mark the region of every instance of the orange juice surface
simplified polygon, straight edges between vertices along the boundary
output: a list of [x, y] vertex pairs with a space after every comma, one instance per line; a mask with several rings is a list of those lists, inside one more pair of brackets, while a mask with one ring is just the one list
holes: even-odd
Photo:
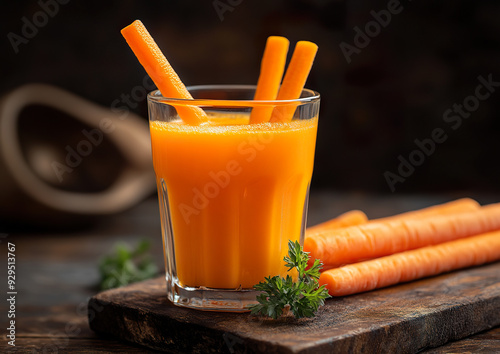
[[248, 116], [241, 115], [233, 116], [221, 115], [210, 117], [210, 124], [201, 126], [189, 126], [180, 121], [172, 122], [150, 121], [154, 167], [156, 172], [160, 203], [166, 203], [170, 212], [170, 225], [162, 214], [162, 227], [171, 228], [176, 258], [167, 260], [175, 269], [179, 283], [183, 286], [235, 289], [240, 287], [249, 288], [263, 280], [265, 276], [286, 275], [287, 271], [282, 258], [288, 253], [288, 240], [298, 240], [301, 234], [308, 190], [312, 173], [317, 127], [317, 118], [287, 123], [274, 123], [248, 124]]

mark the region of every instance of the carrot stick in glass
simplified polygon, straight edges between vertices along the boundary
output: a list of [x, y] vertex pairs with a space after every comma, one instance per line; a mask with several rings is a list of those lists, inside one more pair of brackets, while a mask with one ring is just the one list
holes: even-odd
[[[267, 40], [265, 49], [262, 60], [259, 79], [258, 80], [256, 91], [254, 96], [254, 100], [274, 100], [276, 99], [285, 68], [287, 52], [288, 52], [289, 42], [287, 38], [276, 36], [270, 36]], [[260, 123], [269, 121], [273, 110], [273, 106], [259, 106], [252, 109], [250, 120], [250, 124]]]
[[[284, 77], [283, 82], [278, 93], [277, 100], [291, 100], [299, 98], [304, 87], [308, 76], [312, 67], [314, 59], [318, 49], [317, 45], [308, 41], [299, 41], [296, 46], [290, 62]], [[274, 109], [270, 122], [288, 122], [292, 120], [297, 105], [288, 105]]]
[[[191, 95], [165, 57], [158, 46], [141, 21], [137, 20], [120, 31], [139, 61], [153, 81], [159, 89], [164, 97], [186, 99], [192, 99]], [[209, 120], [205, 113], [201, 108], [194, 106], [178, 106], [176, 108], [179, 115], [185, 123], [192, 125], [198, 125]]]

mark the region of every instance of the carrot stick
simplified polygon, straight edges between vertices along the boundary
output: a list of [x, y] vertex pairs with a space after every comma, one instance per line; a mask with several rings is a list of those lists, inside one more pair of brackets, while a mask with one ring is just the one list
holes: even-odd
[[305, 239], [304, 250], [310, 253], [311, 259], [320, 259], [328, 268], [388, 255], [395, 253], [454, 240], [500, 229], [500, 203], [483, 207], [476, 211], [447, 215], [436, 216], [418, 219], [399, 220], [364, 224], [340, 229], [324, 230], [311, 235]]
[[[308, 41], [299, 41], [296, 45], [290, 62], [284, 77], [283, 82], [278, 93], [277, 100], [291, 100], [299, 98], [304, 87], [308, 76], [313, 64], [314, 59], [318, 49], [317, 45]], [[292, 120], [296, 105], [288, 105], [274, 109], [270, 121], [273, 122], [288, 122]]]
[[[287, 52], [288, 52], [289, 42], [287, 38], [276, 36], [270, 36], [267, 40], [265, 49], [262, 60], [259, 79], [258, 80], [256, 91], [254, 96], [254, 100], [274, 100], [276, 99], [285, 68]], [[253, 107], [250, 117], [250, 124], [260, 123], [269, 121], [273, 108], [272, 106]]]
[[[159, 89], [164, 97], [186, 99], [192, 99], [191, 95], [165, 57], [158, 46], [141, 21], [137, 20], [120, 31], [139, 61], [153, 81]], [[180, 106], [176, 108], [181, 118], [188, 124], [193, 125], [197, 125], [209, 120], [204, 111], [198, 107], [194, 106]]]
[[393, 216], [371, 220], [370, 222], [381, 222], [392, 221], [397, 219], [412, 218], [421, 218], [431, 216], [443, 215], [478, 210], [480, 207], [479, 203], [472, 199], [468, 198], [464, 198], [456, 200], [450, 202], [429, 207], [417, 210], [399, 214]]
[[353, 210], [342, 214], [332, 219], [322, 223], [313, 226], [306, 229], [306, 238], [308, 234], [313, 234], [318, 231], [325, 229], [333, 229], [347, 227], [367, 223], [368, 219], [365, 213], [359, 210]]
[[500, 260], [500, 231], [493, 232], [422, 248], [376, 259], [348, 265], [340, 268], [328, 270], [322, 273], [319, 280], [319, 284], [325, 284], [331, 296], [343, 296], [389, 286], [402, 282], [406, 282], [455, 270]]

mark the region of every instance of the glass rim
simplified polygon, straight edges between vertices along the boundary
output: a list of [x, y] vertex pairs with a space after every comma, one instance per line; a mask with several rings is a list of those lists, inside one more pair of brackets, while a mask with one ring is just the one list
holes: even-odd
[[[320, 100], [320, 94], [316, 91], [307, 88], [303, 88], [301, 93], [306, 92], [312, 96], [289, 100], [264, 100], [242, 99], [204, 99], [200, 98], [193, 99], [171, 98], [162, 96], [160, 90], [154, 90], [148, 93], [147, 98], [153, 102], [178, 105], [211, 105], [218, 106], [222, 105], [241, 106], [272, 105], [288, 105], [293, 104], [298, 105], [315, 102]], [[210, 89], [215, 90], [256, 90], [256, 85], [243, 85], [221, 84], [215, 84], [213, 85], [194, 85], [186, 87], [188, 91], [195, 90], [206, 90]]]

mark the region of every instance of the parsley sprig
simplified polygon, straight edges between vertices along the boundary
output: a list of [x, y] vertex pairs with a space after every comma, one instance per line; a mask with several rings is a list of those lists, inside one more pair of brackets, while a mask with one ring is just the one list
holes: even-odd
[[142, 240], [137, 245], [135, 249], [131, 250], [126, 244], [120, 243], [116, 245], [113, 253], [106, 256], [102, 259], [99, 265], [99, 271], [101, 276], [100, 285], [101, 290], [109, 289], [152, 278], [158, 273], [158, 269], [152, 259], [148, 252], [151, 244], [146, 240]]
[[285, 278], [278, 276], [272, 276], [265, 277], [265, 281], [261, 282], [253, 287], [255, 289], [263, 292], [257, 296], [258, 304], [254, 305], [250, 307], [251, 313], [255, 315], [263, 315], [276, 319], [289, 311], [297, 318], [308, 317], [314, 317], [319, 307], [324, 305], [324, 300], [330, 297], [327, 290], [324, 285], [318, 287], [318, 281], [322, 264], [317, 258], [311, 267], [307, 269], [309, 257], [308, 252], [304, 252], [299, 242], [288, 241], [289, 250], [288, 255], [283, 258], [289, 271], [296, 267], [298, 274], [298, 278], [296, 282], [289, 274]]

